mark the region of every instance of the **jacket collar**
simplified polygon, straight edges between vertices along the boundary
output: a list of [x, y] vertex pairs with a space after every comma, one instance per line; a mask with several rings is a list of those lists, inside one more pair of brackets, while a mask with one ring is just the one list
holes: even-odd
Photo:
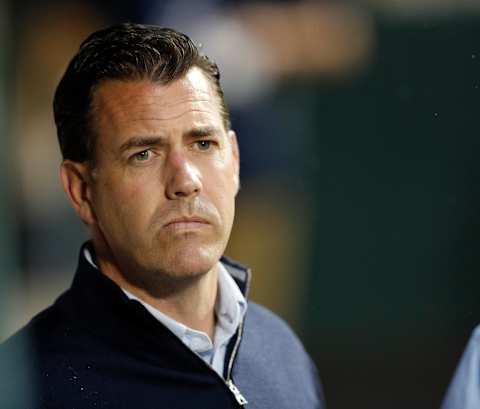
[[[87, 242], [81, 247], [78, 267], [71, 288], [58, 299], [56, 303], [62, 312], [68, 315], [68, 319], [73, 323], [76, 330], [89, 332], [102, 339], [107, 343], [115, 343], [116, 347], [122, 349], [128, 353], [143, 357], [147, 361], [181, 372], [188, 371], [192, 372], [192, 366], [196, 367], [195, 371], [204, 372], [206, 367], [202, 360], [192, 362], [190, 350], [169, 330], [150, 314], [146, 310], [138, 301], [130, 300], [118, 285], [92, 265], [85, 257], [84, 249], [87, 247], [94, 255], [92, 242]], [[246, 298], [250, 283], [250, 271], [237, 263], [227, 258], [221, 258], [222, 262], [234, 279]], [[158, 354], [158, 346], [168, 353]]]
[[[243, 295], [247, 299], [249, 294], [251, 278], [251, 269], [241, 264], [226, 256], [222, 256], [220, 261], [235, 281]], [[99, 274], [99, 270], [95, 269], [86, 258], [85, 253], [85, 248], [95, 258], [95, 250], [92, 242], [89, 240], [83, 244], [80, 250], [77, 274], [82, 271], [88, 271], [93, 272], [97, 275]], [[107, 276], [101, 274], [106, 280], [111, 281]], [[112, 281], [111, 283], [115, 286], [119, 287]]]

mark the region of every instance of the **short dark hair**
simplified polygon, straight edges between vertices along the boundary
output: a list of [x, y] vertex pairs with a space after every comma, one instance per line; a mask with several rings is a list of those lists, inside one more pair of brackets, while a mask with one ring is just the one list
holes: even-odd
[[189, 69], [195, 66], [201, 69], [213, 85], [219, 97], [221, 113], [226, 131], [230, 129], [230, 120], [220, 83], [220, 75], [217, 65], [199, 50], [189, 37], [172, 29], [149, 25], [126, 23], [113, 26], [94, 32], [81, 44], [78, 52], [70, 62], [56, 90], [53, 105], [58, 138], [63, 158], [79, 162], [94, 161], [95, 135], [92, 111], [92, 102], [95, 90], [103, 81], [111, 79], [124, 80], [141, 80], [146, 79], [163, 84], [167, 84], [185, 75]]

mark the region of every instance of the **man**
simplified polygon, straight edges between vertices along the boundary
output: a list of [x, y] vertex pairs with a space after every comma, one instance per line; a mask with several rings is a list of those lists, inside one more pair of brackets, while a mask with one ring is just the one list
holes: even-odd
[[[75, 210], [91, 234], [91, 240], [81, 248], [78, 267], [72, 286], [49, 308], [41, 313], [2, 346], [3, 357], [25, 338], [32, 346], [33, 407], [46, 408], [233, 408], [247, 405], [251, 408], [323, 408], [323, 399], [315, 368], [298, 340], [282, 321], [260, 306], [246, 301], [250, 280], [250, 271], [223, 256], [233, 223], [235, 198], [239, 188], [239, 153], [235, 134], [231, 129], [216, 65], [202, 55], [188, 37], [173, 30], [125, 23], [96, 32], [87, 39], [69, 65], [56, 91], [54, 102], [54, 112], [63, 159], [60, 171], [63, 186]], [[3, 377], [3, 386], [10, 384], [8, 377]]]

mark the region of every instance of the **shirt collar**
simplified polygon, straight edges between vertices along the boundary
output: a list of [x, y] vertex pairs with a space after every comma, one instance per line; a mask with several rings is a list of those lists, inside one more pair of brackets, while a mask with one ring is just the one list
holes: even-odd
[[[215, 309], [217, 320], [213, 345], [217, 347], [227, 342], [236, 331], [242, 321], [247, 309], [247, 303], [245, 298], [234, 280], [221, 262], [218, 262], [218, 288]], [[163, 313], [151, 305], [145, 302], [126, 290], [121, 288], [128, 298], [139, 302], [146, 308], [148, 312], [164, 325], [185, 343], [189, 343], [192, 338], [207, 336], [205, 333], [192, 329], [168, 316]], [[91, 253], [86, 246], [84, 249], [84, 255], [88, 262], [98, 270]]]
[[247, 307], [247, 302], [234, 280], [227, 271], [223, 264], [219, 262], [218, 277], [218, 289], [215, 309], [217, 321], [214, 344], [218, 344], [223, 343], [226, 337], [233, 335], [240, 324], [245, 314]]

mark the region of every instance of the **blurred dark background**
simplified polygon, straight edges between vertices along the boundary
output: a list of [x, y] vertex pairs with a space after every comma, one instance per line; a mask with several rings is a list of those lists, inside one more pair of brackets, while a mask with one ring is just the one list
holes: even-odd
[[480, 144], [478, 133], [480, 100], [480, 3], [466, 0], [368, 0], [353, 2], [297, 1], [262, 2], [258, 1], [51, 1], [6, 1], [0, 7], [0, 73], [1, 77], [0, 126], [3, 138], [0, 153], [0, 339], [7, 337], [66, 288], [72, 279], [79, 246], [87, 236], [63, 195], [57, 174], [60, 161], [51, 106], [54, 89], [68, 62], [87, 34], [110, 23], [128, 21], [154, 23], [173, 27], [190, 34], [219, 64], [241, 150], [242, 182], [235, 228], [227, 254], [253, 267], [252, 297], [282, 315], [297, 331], [316, 362], [323, 381], [329, 409], [356, 408], [438, 408], [471, 331], [480, 321], [480, 252], [480, 166], [477, 160]]

